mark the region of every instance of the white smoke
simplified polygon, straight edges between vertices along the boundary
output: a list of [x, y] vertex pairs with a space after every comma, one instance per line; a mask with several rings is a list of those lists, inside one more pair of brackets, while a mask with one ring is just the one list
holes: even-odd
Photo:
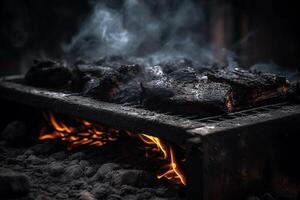
[[94, 6], [93, 12], [83, 24], [79, 33], [74, 36], [69, 44], [63, 44], [63, 49], [67, 54], [93, 60], [95, 60], [102, 56], [113, 55], [122, 55], [132, 57], [141, 57], [145, 62], [153, 64], [164, 61], [183, 57], [207, 63], [211, 63], [213, 59], [211, 52], [207, 47], [203, 34], [199, 31], [199, 27], [204, 21], [203, 11], [201, 7], [196, 5], [192, 0], [180, 0], [182, 1], [170, 0], [153, 1], [147, 0], [124, 0], [122, 7], [117, 9], [109, 6], [105, 3], [98, 1], [93, 2]]

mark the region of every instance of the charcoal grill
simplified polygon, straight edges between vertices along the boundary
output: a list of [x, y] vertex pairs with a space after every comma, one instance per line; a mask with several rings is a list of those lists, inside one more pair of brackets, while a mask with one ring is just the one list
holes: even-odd
[[189, 200], [199, 200], [241, 199], [255, 191], [259, 191], [269, 187], [272, 179], [280, 168], [282, 157], [286, 156], [285, 138], [297, 135], [300, 129], [298, 125], [300, 121], [300, 105], [294, 102], [285, 102], [248, 109], [224, 115], [202, 118], [195, 116], [185, 116], [146, 110], [135, 105], [107, 103], [78, 95], [59, 91], [53, 91], [25, 85], [23, 83], [23, 76], [11, 76], [0, 79], [0, 99], [26, 105], [43, 110], [49, 110], [60, 113], [75, 116], [121, 129], [125, 129], [136, 133], [143, 132], [166, 140], [179, 145], [185, 145], [187, 163], [186, 167], [187, 193]]

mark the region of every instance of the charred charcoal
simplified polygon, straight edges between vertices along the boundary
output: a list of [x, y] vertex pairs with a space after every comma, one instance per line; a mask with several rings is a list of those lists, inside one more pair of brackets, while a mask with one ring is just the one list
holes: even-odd
[[109, 67], [106, 67], [85, 62], [81, 63], [80, 61], [80, 63], [76, 63], [71, 67], [73, 76], [72, 81], [72, 86], [74, 89], [86, 91], [88, 89], [86, 88], [91, 88], [96, 87], [95, 83], [97, 83], [99, 78], [104, 75], [113, 71], [113, 69]]
[[[1, 199], [6, 198], [3, 194], [8, 192], [9, 197], [20, 197], [20, 199], [83, 199], [89, 200], [102, 199], [148, 199], [162, 199], [157, 197], [162, 195], [156, 194], [156, 188], [163, 186], [175, 188], [172, 183], [165, 181], [159, 181], [154, 177], [154, 173], [151, 164], [153, 163], [147, 159], [140, 158], [144, 152], [137, 151], [133, 144], [128, 146], [128, 140], [122, 141], [121, 139], [119, 145], [108, 145], [101, 148], [83, 148], [79, 151], [67, 152], [65, 148], [61, 150], [57, 143], [41, 142], [30, 144], [30, 148], [23, 146], [7, 146], [7, 151], [0, 151], [0, 195]], [[168, 199], [182, 199], [176, 197], [177, 188]], [[24, 182], [30, 181], [29, 188], [27, 191], [27, 185], [23, 185], [23, 177], [27, 177]], [[13, 176], [2, 170], [2, 168], [13, 170]], [[26, 193], [20, 192], [22, 188], [26, 189]], [[1, 181], [5, 179], [9, 181], [9, 183]], [[0, 140], [1, 145], [6, 148]], [[49, 150], [50, 146], [53, 150]]]
[[287, 80], [283, 77], [268, 73], [257, 73], [238, 69], [227, 71], [222, 70], [218, 70], [212, 73], [207, 74], [209, 80], [216, 82], [225, 83], [231, 85], [233, 89], [234, 104], [238, 106], [252, 105], [266, 101], [266, 100], [277, 99], [284, 97], [287, 89], [288, 88], [288, 84]]
[[161, 100], [169, 98], [175, 95], [174, 91], [172, 91], [171, 86], [172, 83], [166, 78], [162, 79], [161, 79], [150, 82], [145, 84], [141, 84], [142, 92], [142, 97], [144, 101], [157, 99], [157, 100], [161, 99]]
[[58, 142], [58, 141], [52, 140], [54, 141], [47, 141], [43, 143], [39, 144], [35, 144], [37, 145], [31, 147], [31, 150], [36, 154], [46, 154], [51, 152], [52, 153], [54, 152], [52, 151], [59, 150], [57, 149], [62, 148], [61, 143]]
[[122, 78], [120, 79], [127, 81], [133, 77], [135, 77], [139, 72], [140, 74], [141, 69], [139, 65], [121, 65], [121, 67], [117, 70], [119, 74], [120, 74]]
[[73, 179], [77, 179], [83, 176], [84, 175], [84, 171], [83, 170], [79, 165], [75, 164], [76, 165], [72, 165], [66, 169], [66, 176], [64, 178], [72, 180]]
[[300, 81], [295, 81], [291, 82], [287, 92], [287, 95], [289, 99], [299, 102], [300, 100]]
[[20, 197], [25, 195], [29, 192], [30, 188], [30, 182], [28, 176], [27, 176], [24, 174], [7, 169], [0, 168], [0, 196], [3, 197]]
[[132, 186], [126, 185], [122, 185], [120, 188], [121, 195], [124, 196], [130, 194], [136, 194], [138, 192], [138, 188]]
[[87, 177], [91, 178], [89, 177], [91, 177], [96, 173], [97, 169], [96, 167], [87, 167], [85, 171], [86, 178]]
[[204, 75], [202, 74], [212, 73], [214, 72], [214, 68], [213, 70], [212, 66], [208, 65], [197, 65], [199, 66], [194, 66], [193, 68], [199, 76], [199, 74], [200, 74]]
[[192, 83], [197, 81], [197, 77], [196, 73], [194, 69], [190, 67], [184, 67], [186, 68], [182, 68], [172, 72], [169, 75], [170, 77], [177, 81], [182, 82], [188, 83]]
[[79, 160], [83, 159], [86, 155], [82, 152], [77, 152], [69, 156], [69, 159], [72, 160]]
[[34, 155], [31, 155], [26, 159], [26, 163], [29, 164], [36, 165], [45, 164], [46, 163], [45, 160], [41, 159], [38, 157]]
[[60, 152], [56, 152], [51, 155], [51, 157], [57, 160], [62, 160], [66, 158], [67, 156], [65, 152], [61, 151]]
[[1, 138], [8, 141], [13, 142], [15, 143], [20, 141], [20, 140], [24, 139], [25, 136], [27, 132], [27, 129], [25, 123], [20, 121], [12, 121], [14, 122], [9, 123], [4, 129], [1, 134], [0, 137]]
[[49, 60], [45, 60], [47, 61], [36, 61], [34, 64], [27, 73], [25, 77], [25, 83], [36, 86], [47, 87], [55, 87], [53, 88], [59, 87], [66, 86], [72, 78], [72, 74], [70, 70], [62, 63]]
[[88, 191], [83, 191], [80, 193], [79, 200], [96, 200], [96, 199], [93, 194], [92, 194]]
[[117, 170], [106, 175], [110, 178], [111, 182], [111, 184], [116, 187], [119, 187], [123, 185], [127, 185], [137, 187], [143, 187], [151, 185], [152, 182], [153, 184], [154, 178], [149, 174], [142, 170], [133, 170], [119, 169], [121, 170]]
[[123, 104], [124, 103], [130, 103], [139, 104], [141, 100], [141, 96], [142, 90], [140, 86], [140, 82], [137, 80], [133, 80], [135, 81], [130, 81], [130, 82], [126, 84], [120, 85], [114, 96], [112, 97], [111, 101], [114, 102]]
[[97, 77], [92, 76], [88, 75], [85, 75], [81, 78], [83, 79], [76, 79], [79, 81], [73, 82], [73, 88], [74, 86], [77, 90], [81, 91], [82, 94], [85, 95], [91, 90], [99, 85], [99, 78]]
[[103, 184], [104, 183], [99, 183], [93, 188], [92, 193], [97, 199], [104, 199], [109, 195], [113, 194], [117, 194], [120, 192], [111, 186], [105, 183]]
[[194, 83], [180, 83], [173, 80], [168, 79], [164, 80], [159, 80], [153, 81], [142, 86], [143, 92], [143, 102], [144, 106], [151, 109], [168, 111], [176, 113], [191, 114], [202, 115], [206, 115], [214, 113], [220, 113], [225, 112], [232, 109], [228, 107], [228, 102], [231, 93], [231, 89], [228, 85], [220, 83], [212, 83], [199, 81]]
[[98, 65], [84, 64], [79, 64], [81, 65], [76, 65], [76, 67], [75, 68], [77, 73], [82, 76], [83, 75], [89, 75], [97, 77], [100, 77], [106, 73], [109, 72], [113, 71], [114, 70], [110, 67], [107, 67]]
[[51, 164], [49, 168], [49, 174], [54, 177], [56, 177], [62, 175], [65, 171], [65, 169], [62, 164], [55, 162], [51, 163]]
[[164, 78], [164, 73], [161, 66], [158, 65], [152, 66], [144, 68], [144, 72], [143, 70], [145, 81], [149, 81], [162, 78], [163, 76]]
[[98, 169], [96, 173], [91, 179], [93, 181], [97, 181], [104, 178], [107, 173], [115, 170], [120, 169], [120, 166], [114, 163], [107, 163], [105, 164], [104, 164]]
[[231, 70], [227, 71], [221, 70], [216, 71], [213, 73], [208, 73], [208, 75], [209, 79], [215, 81], [220, 82], [224, 82], [228, 83], [233, 86], [238, 87], [242, 87], [246, 88], [255, 89], [260, 87], [267, 88], [276, 88], [276, 90], [279, 86], [283, 86], [286, 82], [286, 79], [283, 77], [268, 73], [256, 73], [245, 70], [235, 69], [236, 70]]
[[116, 91], [117, 91], [119, 86], [126, 83], [134, 78], [140, 73], [140, 69], [139, 65], [123, 65], [118, 68], [118, 69], [111, 71], [107, 72], [102, 76], [100, 77], [98, 81], [99, 81], [97, 86], [92, 88], [88, 90], [86, 94], [93, 97], [98, 99], [110, 101], [115, 95]]
[[185, 68], [188, 67], [192, 67], [193, 65], [192, 61], [184, 58], [183, 59], [179, 59], [171, 62], [161, 63], [160, 65], [162, 68], [164, 73], [167, 74], [171, 73], [179, 69]]

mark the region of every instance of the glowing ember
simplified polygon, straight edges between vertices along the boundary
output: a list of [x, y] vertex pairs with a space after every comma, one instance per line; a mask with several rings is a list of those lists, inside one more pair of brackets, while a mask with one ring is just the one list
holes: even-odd
[[[45, 117], [50, 124], [52, 130], [50, 131], [43, 129], [40, 133], [39, 139], [42, 140], [56, 139], [59, 138], [64, 141], [68, 141], [68, 148], [69, 150], [82, 145], [102, 146], [108, 142], [117, 140], [120, 135], [118, 130], [94, 124], [88, 121], [84, 120], [76, 120], [76, 125], [72, 125], [65, 123], [60, 120], [56, 119], [53, 113], [49, 113], [49, 115]], [[161, 172], [157, 176], [158, 179], [165, 178], [180, 184], [186, 185], [185, 177], [181, 172], [176, 161], [175, 157], [174, 152], [170, 145], [164, 144], [159, 138], [144, 134], [139, 134], [138, 136], [144, 143], [154, 151], [161, 155], [160, 159], [168, 163], [162, 167]], [[127, 134], [132, 137], [136, 137], [136, 135], [126, 131]]]
[[68, 148], [69, 150], [82, 145], [101, 146], [105, 144], [109, 141], [116, 141], [119, 135], [119, 130], [109, 129], [98, 125], [94, 125], [88, 121], [82, 120], [78, 120], [76, 126], [68, 125], [60, 121], [55, 118], [54, 114], [49, 113], [49, 118], [47, 115], [46, 118], [50, 123], [50, 124], [53, 129], [52, 131], [48, 131], [42, 130], [39, 137], [40, 140], [44, 140], [60, 138], [62, 140], [68, 142]]
[[225, 102], [225, 104], [227, 108], [227, 109], [229, 112], [233, 111], [234, 107], [233, 95], [233, 91], [232, 93], [231, 91], [227, 98]]

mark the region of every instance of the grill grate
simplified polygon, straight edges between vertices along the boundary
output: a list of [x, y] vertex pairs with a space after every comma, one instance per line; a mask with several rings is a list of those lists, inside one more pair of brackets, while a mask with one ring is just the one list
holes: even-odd
[[[200, 199], [206, 200], [215, 199], [241, 199], [235, 197], [245, 194], [245, 185], [249, 184], [249, 190], [251, 190], [252, 179], [256, 182], [265, 176], [266, 167], [275, 167], [278, 161], [271, 156], [278, 154], [278, 147], [274, 144], [280, 144], [280, 139], [288, 132], [294, 131], [298, 135], [300, 127], [298, 125], [300, 118], [300, 105], [289, 102], [284, 102], [242, 110], [227, 114], [208, 117], [179, 115], [170, 112], [152, 111], [146, 110], [139, 105], [133, 104], [115, 104], [103, 102], [73, 94], [67, 94], [23, 85], [19, 78], [9, 78], [0, 81], [0, 98], [40, 109], [46, 109], [64, 114], [75, 116], [121, 129], [131, 130], [132, 132], [141, 133], [145, 131], [151, 135], [161, 138], [173, 143], [184, 146], [186, 150], [186, 174], [189, 200]], [[255, 178], [251, 177], [251, 173], [241, 174], [245, 169], [259, 173]], [[219, 194], [219, 198], [215, 198], [215, 194]]]

